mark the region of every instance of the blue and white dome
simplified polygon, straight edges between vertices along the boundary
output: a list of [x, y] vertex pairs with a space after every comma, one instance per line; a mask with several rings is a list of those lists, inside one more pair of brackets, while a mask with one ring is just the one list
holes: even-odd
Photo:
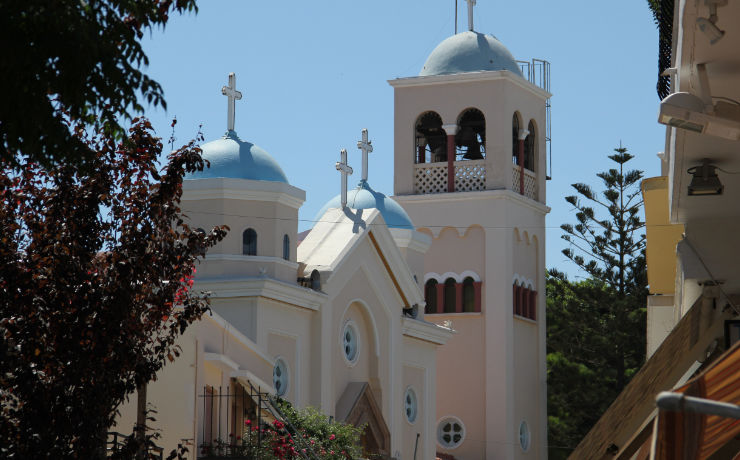
[[228, 178], [243, 179], [278, 182], [288, 183], [287, 177], [275, 159], [263, 149], [251, 143], [239, 139], [235, 131], [230, 130], [221, 138], [201, 146], [203, 158], [210, 162], [210, 167], [198, 172], [188, 175], [185, 179]]
[[[382, 193], [373, 190], [366, 181], [361, 181], [356, 188], [352, 190], [348, 190], [347, 197], [347, 207], [355, 210], [372, 209], [374, 208], [379, 210], [389, 228], [400, 228], [413, 230], [414, 226], [406, 211], [396, 202]], [[329, 208], [341, 208], [341, 195], [337, 195], [325, 204], [318, 213], [315, 220], [320, 219]]]
[[522, 76], [519, 66], [510, 52], [496, 37], [473, 31], [465, 31], [445, 39], [432, 51], [419, 74], [420, 76], [441, 75], [481, 71], [494, 71], [507, 70], [517, 75]]

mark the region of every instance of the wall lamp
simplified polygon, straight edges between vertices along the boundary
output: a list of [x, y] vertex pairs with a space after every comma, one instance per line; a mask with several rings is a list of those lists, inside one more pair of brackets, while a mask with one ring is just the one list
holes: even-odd
[[687, 172], [693, 176], [688, 188], [688, 196], [699, 196], [722, 195], [724, 187], [720, 181], [716, 173], [717, 167], [710, 163], [709, 159], [702, 159], [702, 166], [696, 166], [688, 169]]
[[702, 134], [711, 135], [731, 140], [740, 140], [740, 119], [737, 112], [739, 106], [721, 101], [715, 104], [707, 103], [699, 96], [686, 92], [677, 92], [668, 96], [661, 102], [660, 107], [658, 122], [662, 124]]
[[709, 12], [710, 14], [708, 18], [698, 17], [696, 21], [697, 26], [709, 39], [712, 46], [724, 36], [725, 32], [717, 27], [716, 23], [718, 18], [717, 15], [717, 10], [718, 6], [723, 6], [727, 4], [727, 0], [705, 0], [705, 4], [709, 7]]

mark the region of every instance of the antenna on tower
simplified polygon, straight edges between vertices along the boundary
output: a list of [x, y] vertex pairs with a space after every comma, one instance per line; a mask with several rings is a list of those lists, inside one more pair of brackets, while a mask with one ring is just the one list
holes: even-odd
[[454, 30], [455, 36], [457, 33], [458, 15], [458, 0], [455, 0], [455, 11], [454, 18], [455, 16], [454, 26]]

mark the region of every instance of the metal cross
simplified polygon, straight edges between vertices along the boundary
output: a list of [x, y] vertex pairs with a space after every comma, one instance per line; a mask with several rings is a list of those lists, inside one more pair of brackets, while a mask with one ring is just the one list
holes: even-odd
[[476, 4], [476, 0], [464, 0], [467, 2], [468, 6], [468, 28], [469, 32], [474, 30], [473, 21], [473, 8]]
[[347, 160], [347, 153], [346, 149], [342, 149], [340, 153], [341, 157], [341, 161], [335, 163], [336, 170], [340, 171], [341, 175], [341, 200], [342, 208], [345, 208], [347, 203], [347, 188], [348, 176], [353, 173], [353, 169], [348, 165]]
[[242, 100], [242, 93], [236, 90], [235, 73], [229, 73], [229, 82], [228, 86], [222, 86], [222, 94], [227, 96], [228, 100], [227, 129], [230, 131], [234, 131], [235, 110], [235, 100]]
[[362, 140], [357, 142], [357, 148], [362, 150], [363, 159], [362, 162], [362, 180], [367, 182], [368, 174], [368, 154], [373, 151], [373, 148], [370, 141], [368, 139], [368, 130], [363, 128], [362, 133]]

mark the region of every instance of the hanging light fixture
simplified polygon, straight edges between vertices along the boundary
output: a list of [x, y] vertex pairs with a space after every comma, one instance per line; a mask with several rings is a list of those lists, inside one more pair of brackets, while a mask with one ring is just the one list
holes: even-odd
[[700, 17], [697, 18], [696, 23], [697, 27], [708, 37], [712, 46], [724, 36], [725, 32], [716, 25], [718, 19], [717, 12], [718, 6], [725, 6], [729, 2], [726, 0], [705, 0], [705, 4], [708, 6], [710, 14], [708, 18]]
[[722, 195], [724, 187], [720, 181], [716, 173], [717, 167], [710, 163], [709, 159], [702, 159], [702, 166], [696, 166], [688, 169], [687, 172], [693, 176], [691, 182], [688, 187], [688, 196], [714, 195]]

